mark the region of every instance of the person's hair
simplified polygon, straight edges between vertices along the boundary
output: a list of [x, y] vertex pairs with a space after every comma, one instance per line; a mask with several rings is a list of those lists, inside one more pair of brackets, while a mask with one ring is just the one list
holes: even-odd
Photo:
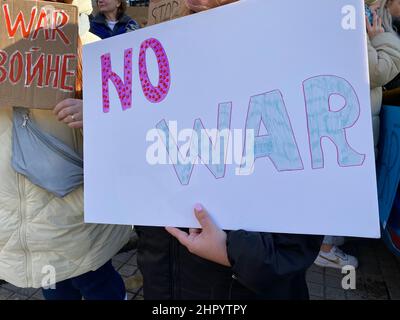
[[370, 6], [378, 2], [380, 0], [365, 0], [365, 4], [369, 6]]
[[380, 8], [378, 10], [378, 17], [379, 15], [382, 19], [382, 25], [385, 31], [389, 32], [396, 33], [393, 26], [393, 18], [389, 11], [387, 7], [388, 3], [393, 1], [395, 0], [382, 0]]
[[125, 0], [117, 0], [120, 1], [120, 5], [117, 10], [117, 18], [118, 20], [121, 19], [124, 15], [127, 9], [127, 4]]
[[76, 77], [75, 86], [75, 98], [78, 99], [82, 99], [83, 95], [82, 89], [83, 87], [83, 79], [82, 60], [82, 42], [80, 37], [78, 37], [77, 59]]

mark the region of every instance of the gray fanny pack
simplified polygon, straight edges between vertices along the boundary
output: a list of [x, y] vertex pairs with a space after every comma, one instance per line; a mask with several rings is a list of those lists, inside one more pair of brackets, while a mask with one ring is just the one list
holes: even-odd
[[51, 135], [40, 130], [34, 122], [29, 118], [29, 110], [25, 108], [15, 107], [13, 111], [12, 161], [12, 166], [15, 171], [23, 175], [34, 184], [61, 198], [65, 196], [83, 184], [83, 160], [75, 151], [59, 140]]

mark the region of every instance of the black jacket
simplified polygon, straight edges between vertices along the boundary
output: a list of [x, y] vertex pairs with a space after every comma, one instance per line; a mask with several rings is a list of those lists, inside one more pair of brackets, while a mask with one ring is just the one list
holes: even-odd
[[322, 240], [320, 236], [289, 235], [238, 231], [228, 232], [227, 244], [229, 259], [233, 268], [225, 267], [203, 259], [190, 253], [162, 228], [154, 227], [135, 227], [139, 237], [138, 254], [138, 263], [144, 279], [144, 298], [154, 300], [182, 299], [189, 300], [202, 300], [215, 299], [219, 300], [272, 299], [309, 299], [308, 290], [305, 279], [305, 272], [313, 263], [319, 251]]

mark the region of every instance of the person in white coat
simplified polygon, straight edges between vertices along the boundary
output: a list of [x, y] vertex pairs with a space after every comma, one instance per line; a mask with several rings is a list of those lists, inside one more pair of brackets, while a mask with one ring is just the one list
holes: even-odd
[[[382, 87], [388, 83], [400, 73], [400, 40], [392, 25], [392, 17], [400, 17], [400, 0], [366, 0], [366, 12], [371, 14], [366, 17], [367, 32], [368, 38], [368, 52], [371, 98], [371, 107], [373, 126], [375, 152], [377, 155], [377, 150], [379, 138], [379, 117], [382, 104]], [[340, 269], [344, 266], [349, 265], [358, 268], [358, 258], [345, 253], [338, 247], [344, 243], [344, 238], [340, 237], [326, 236], [318, 256], [315, 262], [318, 266], [336, 268]]]
[[[44, 289], [43, 293], [46, 299], [89, 300], [102, 299], [123, 300], [126, 296], [124, 283], [121, 277], [112, 266], [111, 259], [128, 241], [131, 230], [131, 226], [121, 226], [90, 224], [84, 224], [83, 205], [83, 187], [81, 186], [63, 197], [58, 197], [31, 182], [26, 176], [14, 171], [11, 161], [12, 156], [13, 106], [0, 106], [0, 278], [16, 286], [39, 288], [45, 285], [53, 285], [44, 278], [55, 278], [55, 286], [51, 289]], [[78, 129], [82, 124], [82, 99], [68, 99], [61, 102], [52, 110], [27, 109], [31, 121], [42, 131], [51, 135], [82, 156], [82, 130]], [[79, 8], [79, 33], [82, 44], [99, 39], [90, 33], [88, 16], [92, 10], [91, 0], [66, 0], [61, 2], [71, 2]], [[52, 166], [47, 170], [57, 170]]]

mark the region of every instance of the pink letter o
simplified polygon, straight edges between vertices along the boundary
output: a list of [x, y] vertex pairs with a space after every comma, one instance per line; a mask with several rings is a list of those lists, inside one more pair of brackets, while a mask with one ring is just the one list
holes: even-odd
[[[162, 101], [167, 95], [170, 87], [170, 70], [169, 65], [168, 58], [160, 42], [157, 39], [151, 38], [142, 43], [140, 50], [139, 59], [139, 74], [143, 92], [146, 97], [150, 102], [154, 103], [158, 103]], [[158, 84], [155, 88], [150, 81], [147, 70], [146, 61], [146, 51], [149, 47], [153, 50], [156, 56], [158, 64], [159, 74], [159, 80]]]

